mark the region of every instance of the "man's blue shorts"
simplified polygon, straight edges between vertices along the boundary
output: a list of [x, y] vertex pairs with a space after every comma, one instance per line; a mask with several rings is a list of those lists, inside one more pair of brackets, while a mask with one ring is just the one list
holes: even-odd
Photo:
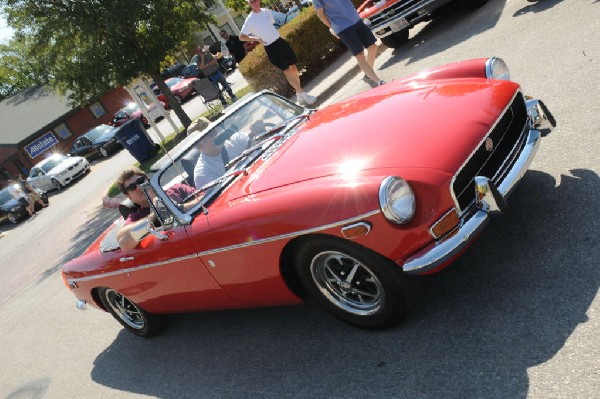
[[364, 50], [376, 43], [376, 39], [370, 29], [366, 26], [362, 20], [359, 20], [356, 24], [338, 33], [338, 36], [345, 46], [349, 49], [353, 56], [355, 56]]

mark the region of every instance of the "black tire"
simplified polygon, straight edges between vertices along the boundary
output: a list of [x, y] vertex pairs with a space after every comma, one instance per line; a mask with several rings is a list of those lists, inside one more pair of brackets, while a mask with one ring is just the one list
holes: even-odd
[[381, 38], [382, 43], [386, 46], [390, 48], [398, 48], [405, 44], [408, 40], [409, 36], [409, 29], [405, 29]]
[[147, 312], [119, 292], [109, 288], [102, 288], [99, 292], [102, 301], [105, 307], [118, 322], [126, 329], [136, 335], [143, 337], [150, 337], [155, 336], [164, 330], [167, 320], [167, 316], [158, 315]]
[[51, 182], [54, 190], [60, 191], [63, 187], [59, 181], [55, 179], [51, 179]]
[[348, 323], [363, 328], [379, 329], [391, 327], [400, 323], [408, 313], [413, 298], [411, 292], [413, 291], [398, 265], [371, 251], [348, 241], [332, 238], [317, 238], [301, 247], [296, 258], [296, 271], [309, 295], [331, 314]]

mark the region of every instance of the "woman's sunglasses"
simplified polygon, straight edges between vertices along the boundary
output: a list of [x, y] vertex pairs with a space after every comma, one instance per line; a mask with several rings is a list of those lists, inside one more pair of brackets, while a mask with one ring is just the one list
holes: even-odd
[[135, 182], [131, 183], [125, 187], [126, 191], [131, 192], [137, 189], [138, 185], [139, 185], [143, 184], [146, 180], [147, 179], [143, 176], [140, 176]]

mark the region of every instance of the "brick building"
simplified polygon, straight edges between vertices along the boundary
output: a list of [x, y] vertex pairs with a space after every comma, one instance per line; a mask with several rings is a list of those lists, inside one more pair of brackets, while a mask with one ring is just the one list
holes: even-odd
[[75, 139], [91, 128], [103, 123], [108, 124], [115, 113], [131, 100], [126, 91], [121, 88], [113, 90], [89, 106], [75, 109], [68, 106], [68, 102], [66, 98], [47, 88], [40, 87], [26, 90], [0, 102], [0, 187], [8, 178], [14, 178], [19, 174], [27, 176], [31, 167], [52, 153], [68, 153]]

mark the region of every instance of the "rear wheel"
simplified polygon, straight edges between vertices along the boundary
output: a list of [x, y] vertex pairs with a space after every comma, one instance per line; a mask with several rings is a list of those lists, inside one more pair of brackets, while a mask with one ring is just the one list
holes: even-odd
[[328, 311], [337, 317], [353, 325], [364, 328], [386, 328], [399, 324], [407, 314], [411, 300], [411, 288], [398, 266], [387, 259], [367, 249], [346, 241], [330, 238], [318, 238], [302, 247], [298, 254], [296, 268], [299, 276], [309, 295]]
[[149, 337], [157, 335], [163, 330], [166, 324], [166, 316], [157, 315], [147, 312], [133, 302], [121, 293], [109, 288], [102, 288], [100, 291], [100, 297], [105, 307], [120, 324], [131, 332], [139, 336], [145, 337]]
[[381, 38], [382, 43], [386, 46], [390, 48], [399, 48], [408, 41], [409, 35], [409, 29], [405, 29]]

